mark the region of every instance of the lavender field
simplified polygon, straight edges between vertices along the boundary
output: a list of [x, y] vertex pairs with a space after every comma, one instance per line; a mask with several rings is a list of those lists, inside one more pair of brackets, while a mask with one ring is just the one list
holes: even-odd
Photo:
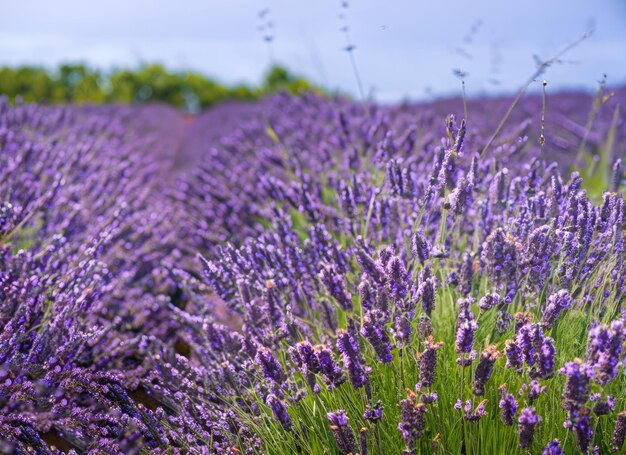
[[625, 89], [601, 89], [598, 94], [566, 93], [524, 96], [508, 116], [514, 98], [447, 99], [419, 104], [379, 105], [311, 94], [276, 94], [257, 102], [221, 104], [193, 117], [166, 106], [48, 106], [0, 100], [0, 453], [31, 454], [82, 453], [105, 454], [515, 454], [626, 453], [626, 218], [623, 160], [626, 156]]

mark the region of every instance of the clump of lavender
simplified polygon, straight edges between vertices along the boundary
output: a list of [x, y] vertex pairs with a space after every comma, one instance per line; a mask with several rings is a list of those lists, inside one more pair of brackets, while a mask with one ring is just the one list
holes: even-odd
[[[623, 446], [625, 419], [613, 411], [623, 393], [624, 334], [621, 304], [626, 293], [625, 212], [619, 163], [603, 196], [577, 173], [562, 175], [563, 158], [586, 135], [586, 148], [603, 146], [609, 130], [617, 145], [626, 138], [623, 125], [599, 109], [592, 133], [581, 132], [575, 117], [591, 100], [570, 95], [554, 105], [540, 148], [530, 131], [533, 97], [517, 100], [524, 109], [510, 113], [495, 142], [490, 139], [501, 120], [492, 101], [478, 101], [471, 125], [448, 118], [441, 139], [435, 122], [445, 105], [392, 107], [306, 94], [297, 97], [281, 94], [235, 110], [233, 125], [220, 126], [227, 110], [208, 111], [186, 126], [180, 161], [172, 156], [183, 121], [176, 112], [153, 108], [42, 107], [0, 101], [0, 449], [20, 453], [54, 453], [51, 440], [65, 451], [123, 453], [181, 451], [215, 453], [316, 453], [337, 446], [341, 452], [463, 451], [464, 429], [483, 447], [493, 447], [493, 436], [530, 445], [539, 419], [532, 405], [544, 410], [541, 436], [551, 453]], [[364, 429], [352, 428], [342, 410], [320, 418], [319, 409], [347, 409]], [[517, 396], [495, 386], [505, 381], [523, 384]], [[466, 399], [469, 386], [477, 396], [499, 396], [499, 403]], [[587, 352], [572, 341], [588, 332]], [[489, 143], [484, 153], [462, 156]], [[457, 415], [461, 411], [461, 425], [448, 425]], [[614, 429], [613, 441], [607, 441], [606, 428]], [[558, 363], [563, 376], [554, 379]], [[452, 368], [456, 359], [466, 368]]]
[[522, 367], [522, 361], [529, 369], [531, 377], [549, 378], [553, 375], [556, 362], [556, 350], [553, 339], [545, 336], [540, 324], [531, 324], [527, 323], [519, 327], [514, 341], [507, 341], [506, 349], [507, 361], [507, 366], [520, 370]]

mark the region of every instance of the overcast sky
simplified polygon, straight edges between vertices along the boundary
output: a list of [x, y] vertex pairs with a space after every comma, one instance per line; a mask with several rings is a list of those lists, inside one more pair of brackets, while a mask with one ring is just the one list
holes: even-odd
[[[346, 39], [341, 28], [346, 22], [355, 47], [354, 56], [365, 91], [386, 102], [406, 98], [419, 99], [460, 92], [460, 82], [452, 71], [460, 69], [466, 72], [467, 93], [498, 93], [514, 90], [531, 75], [535, 67], [534, 55], [545, 59], [580, 36], [589, 27], [594, 26], [595, 33], [569, 53], [545, 75], [551, 90], [562, 88], [594, 88], [604, 72], [612, 84], [626, 83], [626, 0], [436, 0], [354, 0], [344, 9], [340, 0], [106, 0], [0, 0], [2, 23], [0, 27], [0, 64], [40, 64], [51, 66], [64, 61], [83, 61], [102, 68], [159, 61], [174, 69], [195, 69], [224, 81], [257, 83], [271, 58], [325, 86], [357, 94], [357, 84], [345, 49]], [[271, 53], [258, 27], [273, 22]], [[266, 9], [267, 13], [262, 20], [258, 12]]]

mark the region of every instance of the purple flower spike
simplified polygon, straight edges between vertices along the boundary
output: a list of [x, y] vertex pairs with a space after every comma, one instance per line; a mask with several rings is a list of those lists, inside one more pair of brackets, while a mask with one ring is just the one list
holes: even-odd
[[355, 388], [363, 386], [367, 382], [369, 373], [371, 369], [365, 365], [357, 342], [350, 332], [343, 330], [338, 330], [337, 335], [337, 347], [341, 355], [344, 365], [348, 372], [349, 378]]
[[331, 350], [327, 347], [322, 345], [323, 346], [316, 347], [316, 354], [320, 367], [320, 371], [324, 377], [325, 382], [331, 390], [342, 384], [346, 379], [342, 369], [340, 367], [335, 361]]
[[271, 351], [265, 348], [261, 348], [257, 353], [255, 359], [256, 363], [260, 366], [265, 376], [265, 378], [276, 383], [281, 384], [286, 380], [286, 376], [280, 363], [275, 358]]
[[541, 323], [546, 328], [552, 328], [555, 322], [561, 313], [572, 305], [572, 298], [567, 290], [561, 290], [556, 293], [551, 295], [548, 299], [548, 304], [544, 310]]
[[487, 400], [481, 401], [473, 410], [473, 404], [471, 400], [467, 400], [463, 406], [462, 400], [458, 399], [455, 405], [455, 409], [461, 410], [462, 409], [464, 413], [464, 418], [469, 421], [477, 421], [481, 419], [487, 415], [486, 408]]
[[393, 356], [391, 352], [392, 347], [384, 325], [386, 316], [381, 310], [373, 309], [365, 313], [363, 320], [363, 324], [360, 332], [363, 337], [369, 341], [376, 353], [378, 361], [385, 363], [391, 362], [393, 360]]
[[275, 418], [279, 422], [280, 422], [284, 429], [288, 431], [292, 429], [293, 423], [291, 418], [287, 412], [287, 408], [284, 402], [277, 397], [273, 394], [269, 394], [266, 399], [266, 404], [271, 408]]
[[601, 394], [593, 394], [590, 398], [591, 401], [595, 403], [592, 410], [596, 416], [607, 415], [613, 411], [615, 407], [615, 399], [612, 395], [607, 395], [605, 399], [602, 399]]
[[625, 331], [623, 322], [620, 319], [612, 323], [610, 327], [597, 324], [590, 329], [586, 359], [586, 363], [590, 366], [594, 373], [594, 381], [601, 385], [605, 385], [617, 376], [621, 356], [622, 358]]
[[456, 338], [456, 351], [458, 355], [457, 363], [463, 366], [468, 366], [471, 362], [472, 355], [470, 355], [468, 359], [468, 354], [471, 354], [476, 330], [478, 329], [478, 325], [474, 319], [471, 309], [467, 308], [468, 309], [462, 309], [457, 323]]
[[420, 263], [424, 264], [428, 260], [430, 256], [430, 244], [422, 232], [416, 231], [413, 235], [412, 239], [411, 250], [413, 257], [417, 257], [419, 259]]
[[373, 405], [367, 405], [365, 411], [363, 415], [363, 419], [367, 420], [374, 423], [382, 419], [383, 413], [383, 406], [380, 400]]
[[429, 336], [425, 342], [425, 350], [418, 356], [419, 376], [419, 381], [417, 387], [420, 390], [426, 387], [432, 387], [435, 381], [436, 375], [437, 351], [443, 344], [443, 342], [435, 343], [433, 337]]
[[535, 412], [534, 408], [523, 408], [518, 419], [519, 425], [519, 447], [524, 448], [528, 448], [531, 446], [534, 436], [535, 426], [542, 421], [541, 417]]
[[566, 382], [563, 394], [563, 406], [569, 414], [570, 419], [575, 418], [579, 411], [589, 399], [590, 389], [590, 381], [592, 372], [590, 368], [585, 365], [579, 360], [572, 362], [567, 362], [559, 372], [566, 376]]
[[621, 450], [622, 446], [626, 437], [626, 410], [618, 414], [616, 421], [611, 444], [613, 452], [617, 452]]
[[409, 450], [413, 450], [417, 444], [417, 440], [423, 436], [423, 432], [425, 428], [425, 416], [427, 412], [426, 404], [418, 402], [416, 395], [412, 392], [408, 391], [409, 397], [400, 402], [401, 408], [401, 421], [398, 425], [398, 429]]
[[425, 279], [422, 279], [417, 289], [416, 298], [420, 300], [425, 313], [429, 317], [430, 317], [434, 308], [435, 304], [436, 281], [434, 276], [430, 275]]
[[482, 396], [485, 392], [485, 386], [491, 375], [495, 361], [502, 356], [495, 345], [490, 345], [481, 354], [478, 365], [475, 371], [473, 392], [475, 395]]
[[487, 311], [492, 308], [500, 304], [501, 299], [499, 294], [495, 293], [491, 293], [486, 295], [479, 300], [478, 305], [481, 311]]
[[352, 428], [348, 422], [348, 418], [344, 410], [339, 410], [336, 412], [328, 412], [327, 417], [330, 423], [330, 427], [332, 431], [339, 449], [341, 453], [345, 455], [357, 453], [357, 445]]
[[499, 406], [501, 411], [501, 417], [505, 425], [512, 426], [514, 423], [515, 416], [518, 408], [518, 404], [514, 396], [507, 392], [507, 387], [505, 383], [500, 387], [501, 397], [499, 402]]
[[564, 451], [561, 447], [559, 442], [558, 439], [554, 439], [554, 440], [549, 442], [543, 450], [541, 455], [565, 455]]
[[353, 306], [352, 301], [352, 297], [350, 293], [346, 291], [344, 281], [345, 283], [345, 278], [339, 274], [339, 273], [331, 264], [323, 268], [319, 275], [322, 282], [326, 287], [329, 293], [337, 302], [343, 310], [350, 310]]
[[593, 437], [593, 431], [591, 423], [589, 408], [583, 408], [580, 412], [575, 423], [571, 427], [574, 433], [578, 450], [583, 453], [587, 453]]
[[505, 344], [505, 353], [507, 358], [506, 367], [509, 368], [513, 368], [517, 370], [521, 370], [523, 363], [522, 353], [520, 348], [515, 340], [507, 340]]

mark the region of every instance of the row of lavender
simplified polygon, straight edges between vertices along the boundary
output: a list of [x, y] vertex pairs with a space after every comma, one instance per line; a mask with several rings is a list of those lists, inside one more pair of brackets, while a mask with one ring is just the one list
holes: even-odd
[[[191, 220], [216, 224], [214, 229], [188, 227], [186, 238], [207, 255], [204, 271], [210, 285], [226, 304], [240, 315], [242, 337], [224, 332], [210, 343], [211, 352], [228, 351], [220, 364], [229, 368], [217, 381], [226, 414], [246, 428], [228, 443], [251, 451], [320, 453], [383, 450], [474, 452], [514, 450], [533, 446], [531, 450], [620, 450], [624, 431], [623, 372], [623, 323], [621, 310], [624, 291], [623, 199], [621, 193], [624, 123], [617, 107], [623, 96], [599, 98], [602, 109], [590, 114], [591, 98], [574, 95], [553, 98], [542, 130], [540, 98], [528, 98], [488, 151], [479, 156], [511, 100], [470, 103], [471, 127], [450, 117], [445, 122], [435, 113], [443, 106], [380, 108], [304, 97], [298, 101], [277, 98], [265, 106], [263, 123], [229, 136], [179, 198], [196, 202]], [[604, 161], [605, 169], [585, 182], [576, 171], [567, 177], [566, 169], [578, 159], [580, 150], [594, 154], [589, 163]], [[249, 239], [237, 247], [223, 242], [240, 238], [242, 230]], [[189, 338], [193, 353], [201, 350], [197, 339]], [[445, 371], [443, 380], [435, 374], [436, 366]], [[598, 185], [606, 191], [597, 198]]]
[[[447, 105], [381, 108], [307, 96], [297, 99], [278, 96], [238, 113], [254, 121], [215, 140], [214, 115], [187, 128], [186, 149], [203, 150], [205, 161], [188, 168], [173, 159], [182, 119], [164, 108], [54, 108], [0, 105], [0, 245], [1, 249], [0, 432], [5, 451], [46, 453], [58, 451], [245, 453], [351, 453], [386, 450], [474, 452], [542, 446], [586, 449], [620, 447], [624, 423], [622, 330], [624, 205], [619, 190], [621, 168], [617, 161], [601, 201], [589, 199], [579, 176], [561, 177], [566, 157], [584, 140], [591, 150], [617, 158], [626, 135], [624, 123], [612, 109], [624, 96], [610, 97], [585, 128], [591, 99], [580, 96], [555, 97], [545, 128], [547, 143], [538, 145], [537, 99], [527, 99], [482, 158], [478, 154], [501, 118], [502, 101], [470, 103], [468, 123], [443, 118]], [[549, 165], [540, 156], [560, 159], [561, 166]]]

